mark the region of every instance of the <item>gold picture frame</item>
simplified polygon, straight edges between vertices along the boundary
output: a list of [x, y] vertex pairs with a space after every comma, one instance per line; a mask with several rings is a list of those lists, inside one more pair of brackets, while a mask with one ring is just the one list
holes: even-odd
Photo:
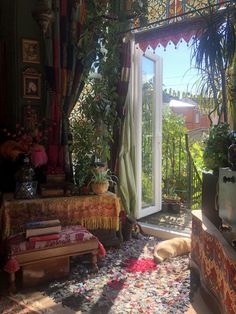
[[22, 39], [22, 62], [24, 63], [28, 63], [39, 64], [40, 62], [40, 50], [39, 41], [35, 40], [27, 39]]
[[41, 74], [36, 71], [35, 69], [30, 68], [23, 72], [23, 97], [29, 99], [40, 99], [41, 97]]

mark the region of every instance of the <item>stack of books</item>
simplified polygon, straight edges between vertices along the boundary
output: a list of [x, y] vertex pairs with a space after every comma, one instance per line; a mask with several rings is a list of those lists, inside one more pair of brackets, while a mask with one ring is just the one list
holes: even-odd
[[62, 230], [61, 224], [59, 220], [55, 219], [56, 220], [36, 221], [26, 223], [25, 227], [26, 229], [26, 239], [33, 242], [38, 241], [42, 241], [55, 240], [59, 239], [61, 230]]
[[47, 177], [47, 183], [43, 184], [40, 185], [40, 193], [42, 197], [51, 197], [64, 196], [65, 194], [66, 183], [65, 182], [65, 174], [63, 173], [61, 174], [48, 174]]

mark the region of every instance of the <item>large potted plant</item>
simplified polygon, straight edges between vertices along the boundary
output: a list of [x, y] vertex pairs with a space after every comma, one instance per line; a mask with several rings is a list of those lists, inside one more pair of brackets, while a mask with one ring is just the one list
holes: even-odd
[[201, 96], [203, 106], [207, 106], [209, 110], [209, 118], [212, 123], [212, 114], [214, 114], [214, 119], [218, 115], [218, 122], [222, 121], [228, 124], [228, 114], [227, 83], [229, 74], [228, 70], [232, 64], [235, 53], [236, 44], [235, 29], [235, 6], [231, 3], [226, 4], [221, 10], [217, 10], [216, 7], [211, 5], [211, 1], [209, 1], [208, 11], [203, 14], [199, 12], [203, 20], [201, 27], [193, 42], [193, 52], [192, 61], [201, 74], [201, 79], [197, 82]]
[[205, 148], [203, 154], [203, 159], [206, 171], [208, 172], [203, 172], [202, 200], [202, 209], [205, 214], [217, 228], [221, 225], [221, 220], [219, 216], [219, 212], [217, 196], [218, 195], [217, 191], [219, 168], [228, 166], [228, 147], [230, 143], [229, 136], [229, 125], [225, 123], [220, 123], [217, 125], [213, 125], [210, 129], [209, 135], [205, 143]]
[[73, 113], [73, 118], [71, 118], [71, 123], [73, 135], [73, 160], [75, 179], [80, 188], [82, 189], [87, 186], [89, 180], [91, 167], [93, 167], [93, 171], [106, 171], [107, 162], [110, 158], [110, 144], [112, 140], [112, 134], [113, 126], [116, 116], [113, 106], [107, 95], [107, 89], [105, 84], [101, 78], [92, 76], [88, 82]]
[[218, 123], [220, 124], [211, 126], [207, 140], [205, 142], [205, 148], [203, 154], [203, 159], [205, 167], [207, 171], [211, 171], [216, 174], [219, 172], [219, 168], [228, 166], [228, 148], [230, 144], [229, 135], [229, 124], [225, 123]]
[[[201, 75], [201, 79], [197, 82], [199, 89], [198, 89], [200, 105], [206, 108], [209, 112], [208, 116], [212, 125], [210, 129], [209, 136], [205, 144], [205, 148], [203, 156], [206, 172], [203, 172], [202, 199], [202, 209], [211, 221], [219, 228], [221, 221], [218, 211], [217, 191], [218, 173], [220, 167], [224, 167], [228, 165], [228, 123], [228, 100], [227, 87], [229, 69], [232, 64], [235, 53], [236, 42], [235, 39], [235, 7], [233, 3], [226, 4], [225, 7], [219, 10], [209, 2], [208, 11], [203, 13], [199, 12], [202, 17], [203, 22], [199, 31], [193, 42], [193, 55], [192, 60], [199, 71]], [[218, 119], [217, 125], [213, 125], [213, 119]], [[226, 124], [221, 123], [222, 121]]]

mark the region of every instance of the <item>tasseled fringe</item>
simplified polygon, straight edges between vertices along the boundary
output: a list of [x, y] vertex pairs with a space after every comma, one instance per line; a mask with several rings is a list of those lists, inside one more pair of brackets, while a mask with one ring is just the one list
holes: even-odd
[[86, 228], [90, 230], [101, 229], [115, 229], [117, 232], [119, 229], [119, 217], [114, 217], [116, 218], [110, 217], [91, 217], [87, 218], [83, 218], [80, 220], [80, 224]]
[[99, 249], [98, 256], [105, 256], [106, 255], [106, 251], [102, 243], [98, 240], [98, 247]]
[[[59, 198], [48, 198], [40, 200], [30, 200], [30, 202], [26, 204], [20, 200], [14, 209], [13, 206], [9, 205], [8, 209], [12, 209], [15, 213], [16, 208], [23, 209], [24, 212], [28, 211], [32, 213], [32, 219], [36, 219], [36, 218], [32, 209], [40, 207], [41, 212], [45, 214], [44, 220], [52, 210], [61, 220], [63, 226], [67, 225], [80, 224], [86, 228], [91, 230], [98, 229], [110, 229], [118, 231], [120, 222], [119, 217], [121, 205], [120, 202], [120, 198], [112, 194], [106, 194], [101, 196], [91, 196], [93, 197], [83, 196], [79, 197], [75, 196]], [[6, 217], [5, 227], [3, 231], [3, 239], [7, 239], [8, 236], [15, 233], [21, 232], [20, 226], [15, 226], [11, 225], [9, 217]], [[97, 213], [95, 209], [103, 207], [105, 212], [108, 205], [108, 212], [106, 217], [98, 215], [103, 212], [99, 209]]]
[[15, 256], [10, 256], [10, 257], [7, 262], [5, 266], [4, 267], [4, 271], [8, 272], [9, 273], [13, 273], [17, 272], [20, 268], [19, 264]]

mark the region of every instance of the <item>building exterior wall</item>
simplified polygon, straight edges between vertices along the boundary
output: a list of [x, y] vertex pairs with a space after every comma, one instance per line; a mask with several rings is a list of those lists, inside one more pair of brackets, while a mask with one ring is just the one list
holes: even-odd
[[185, 125], [188, 130], [204, 128], [205, 129], [210, 127], [210, 122], [207, 115], [206, 114], [202, 114], [197, 108], [196, 106], [193, 106], [189, 107], [171, 107], [171, 110], [175, 113], [181, 115], [182, 115], [185, 120]]

